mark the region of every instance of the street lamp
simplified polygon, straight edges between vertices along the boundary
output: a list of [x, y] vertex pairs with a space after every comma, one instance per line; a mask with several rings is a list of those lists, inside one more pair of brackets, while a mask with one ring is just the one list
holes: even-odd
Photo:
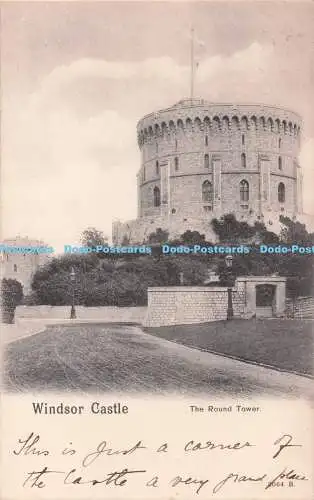
[[75, 300], [75, 282], [76, 274], [73, 266], [71, 269], [70, 276], [70, 278], [72, 286], [72, 302], [71, 306], [70, 319], [76, 319]]
[[227, 270], [227, 284], [228, 288], [227, 289], [228, 297], [227, 316], [227, 320], [231, 320], [233, 317], [234, 313], [233, 313], [232, 292], [232, 288], [234, 284], [233, 280], [232, 269], [233, 258], [232, 255], [227, 255], [225, 259], [225, 262]]

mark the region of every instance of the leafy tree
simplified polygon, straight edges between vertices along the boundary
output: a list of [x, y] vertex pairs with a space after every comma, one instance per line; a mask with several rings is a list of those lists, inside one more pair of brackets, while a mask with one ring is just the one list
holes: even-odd
[[130, 244], [130, 240], [128, 236], [126, 235], [124, 235], [123, 238], [122, 242], [122, 246], [128, 246]]
[[205, 234], [201, 234], [197, 231], [187, 230], [180, 236], [179, 240], [175, 242], [176, 244], [193, 245], [199, 244], [204, 245], [206, 244]]
[[[72, 299], [73, 285], [75, 290], [76, 303], [80, 303], [85, 292], [86, 286], [86, 277], [95, 270], [101, 261], [95, 254], [81, 255], [64, 255], [60, 257], [52, 259], [46, 264], [38, 269], [34, 275], [32, 283], [32, 289], [41, 304], [60, 305], [69, 305]], [[75, 274], [75, 279], [73, 284], [70, 279], [70, 274], [73, 267]]]
[[269, 245], [274, 245], [279, 243], [280, 239], [278, 235], [270, 231], [268, 231], [264, 223], [259, 222], [255, 222], [254, 226], [254, 234], [252, 239], [254, 243], [255, 242], [261, 243]]
[[301, 222], [291, 220], [290, 218], [285, 216], [281, 216], [280, 219], [281, 224], [283, 225], [281, 231], [280, 236], [280, 240], [288, 244], [294, 244], [294, 243], [306, 245], [310, 245], [314, 243], [314, 237], [313, 233], [309, 233], [306, 228], [305, 224], [299, 223]]
[[82, 232], [81, 237], [81, 242], [82, 246], [93, 247], [93, 248], [97, 246], [104, 246], [108, 245], [108, 239], [104, 234], [102, 231], [100, 231], [93, 227], [88, 228]]
[[1, 284], [1, 298], [2, 318], [2, 322], [10, 324], [14, 323], [14, 319], [15, 311], [16, 307], [22, 302], [23, 296], [23, 289], [21, 284], [19, 281], [12, 279], [7, 279], [3, 278]]
[[248, 224], [249, 223], [243, 221], [239, 222], [233, 214], [227, 214], [219, 219], [215, 218], [211, 221], [212, 228], [219, 237], [219, 241], [222, 243], [226, 243], [228, 242], [235, 243], [235, 242], [239, 243], [247, 240], [253, 237], [256, 233], [256, 229]]
[[151, 244], [163, 244], [168, 242], [169, 240], [169, 232], [166, 230], [161, 229], [163, 228], [157, 228], [155, 232], [150, 233], [149, 237], [148, 238], [148, 243]]

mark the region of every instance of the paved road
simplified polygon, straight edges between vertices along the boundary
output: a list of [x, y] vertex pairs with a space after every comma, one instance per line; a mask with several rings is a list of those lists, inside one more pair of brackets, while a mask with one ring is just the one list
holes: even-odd
[[244, 398], [250, 397], [284, 395], [312, 397], [312, 381], [298, 376], [282, 373], [199, 351], [145, 334], [136, 326], [93, 324], [77, 325], [48, 327], [46, 331], [11, 343], [6, 346], [4, 360], [4, 379], [5, 389], [9, 391], [60, 391], [79, 392], [83, 394], [111, 392], [118, 394], [132, 394], [145, 393], [158, 395], [173, 393], [177, 395], [195, 394], [219, 397], [232, 396]]

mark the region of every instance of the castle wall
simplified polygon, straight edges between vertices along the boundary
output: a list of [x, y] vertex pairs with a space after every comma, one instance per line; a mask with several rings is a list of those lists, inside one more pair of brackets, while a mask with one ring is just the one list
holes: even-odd
[[128, 244], [141, 244], [148, 241], [149, 235], [154, 232], [159, 228], [167, 230], [171, 239], [179, 238], [185, 231], [193, 229], [201, 234], [205, 235], [207, 241], [214, 243], [218, 241], [217, 236], [213, 231], [207, 219], [206, 220], [195, 217], [187, 217], [183, 218], [176, 214], [169, 216], [144, 217], [124, 222], [117, 221], [113, 223], [113, 243], [118, 245], [123, 243]]

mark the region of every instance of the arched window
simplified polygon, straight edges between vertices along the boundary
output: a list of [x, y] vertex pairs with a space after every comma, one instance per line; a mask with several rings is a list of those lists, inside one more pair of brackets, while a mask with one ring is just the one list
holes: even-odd
[[246, 144], [245, 143], [245, 137], [243, 133], [242, 135], [242, 145]]
[[179, 168], [179, 161], [178, 157], [175, 157], [175, 170], [177, 171]]
[[14, 272], [17, 272], [17, 266], [18, 265], [14, 264]]
[[205, 203], [212, 203], [213, 195], [213, 191], [211, 182], [207, 180], [205, 180], [202, 185], [202, 201]]
[[208, 135], [205, 135], [205, 146], [208, 146]]
[[249, 200], [249, 184], [246, 180], [242, 180], [240, 183], [240, 201], [243, 202], [248, 202]]
[[246, 157], [245, 153], [242, 153], [241, 156], [241, 166], [242, 168], [246, 168]]
[[210, 155], [206, 154], [204, 156], [204, 168], [207, 169], [209, 168], [209, 156]]
[[278, 166], [279, 170], [282, 170], [282, 158], [280, 155], [278, 158]]
[[175, 140], [175, 150], [177, 150], [178, 145], [178, 141], [176, 138]]
[[281, 138], [279, 138], [278, 141], [278, 147], [280, 150], [281, 146]]
[[280, 203], [284, 203], [285, 201], [285, 186], [281, 181], [278, 186], [278, 200]]
[[154, 192], [154, 207], [159, 207], [160, 205], [160, 189], [156, 186], [154, 189], [153, 194]]
[[156, 174], [158, 177], [159, 173], [159, 163], [157, 159], [156, 164]]

